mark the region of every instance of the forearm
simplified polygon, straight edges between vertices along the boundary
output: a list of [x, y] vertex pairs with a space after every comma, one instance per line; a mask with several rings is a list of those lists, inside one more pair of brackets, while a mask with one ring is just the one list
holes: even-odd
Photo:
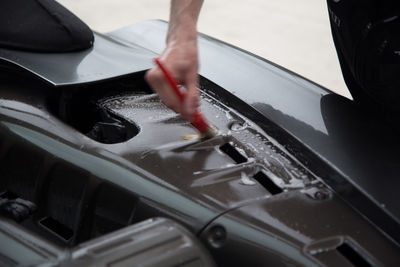
[[176, 42], [192, 42], [196, 43], [197, 37], [197, 22], [202, 4], [203, 4], [203, 0], [171, 0], [170, 18], [169, 25], [166, 42], [170, 45]]
[[171, 8], [169, 25], [166, 42], [166, 47], [159, 57], [165, 67], [178, 82], [186, 88], [185, 96], [183, 102], [179, 99], [171, 89], [160, 69], [156, 66], [146, 73], [146, 79], [151, 86], [161, 99], [168, 107], [181, 114], [182, 118], [192, 121], [194, 115], [200, 104], [198, 88], [198, 64], [197, 35], [197, 22], [202, 4], [204, 0], [171, 0]]

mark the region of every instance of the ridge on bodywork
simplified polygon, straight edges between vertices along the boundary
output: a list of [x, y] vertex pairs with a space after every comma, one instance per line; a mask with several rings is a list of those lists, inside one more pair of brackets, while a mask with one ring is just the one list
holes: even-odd
[[118, 77], [145, 70], [151, 68], [152, 64], [151, 59], [158, 55], [151, 51], [133, 44], [128, 46], [106, 35], [94, 33], [95, 40], [92, 48], [78, 52], [64, 53], [30, 52], [0, 48], [0, 60], [6, 61], [16, 65], [39, 77], [49, 83], [55, 86], [60, 86], [73, 85], [94, 82]]

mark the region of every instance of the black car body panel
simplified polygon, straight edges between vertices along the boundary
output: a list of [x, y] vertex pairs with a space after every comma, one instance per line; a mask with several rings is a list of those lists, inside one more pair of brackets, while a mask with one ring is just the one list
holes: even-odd
[[[379, 118], [370, 117], [370, 114], [363, 114], [354, 103], [311, 82], [300, 76], [263, 59], [201, 34], [199, 41], [200, 57], [200, 74], [231, 93], [294, 137], [330, 166], [340, 177], [330, 177], [327, 173], [319, 175], [344, 198], [382, 225], [381, 217], [392, 218], [397, 225], [400, 221], [400, 209], [393, 189], [400, 186], [399, 172], [400, 164], [397, 153], [399, 149], [398, 133]], [[141, 27], [128, 27], [111, 33], [110, 35], [125, 41], [143, 46], [159, 53], [162, 51], [167, 25], [159, 21], [141, 23]], [[400, 237], [393, 228], [394, 223], [388, 227], [398, 242]], [[279, 132], [276, 136], [270, 133], [275, 138], [279, 140]], [[253, 119], [251, 114], [245, 115]]]
[[[70, 54], [34, 54], [18, 51], [0, 50], [0, 56], [9, 63], [3, 65], [0, 106], [0, 116], [2, 189], [37, 204], [38, 212], [24, 221], [23, 226], [44, 236], [60, 246], [74, 246], [108, 232], [154, 216], [168, 217], [183, 224], [201, 238], [219, 265], [331, 265], [358, 266], [353, 261], [374, 265], [398, 265], [398, 255], [400, 206], [396, 203], [395, 190], [399, 184], [397, 177], [400, 166], [396, 153], [399, 143], [393, 130], [377, 119], [363, 116], [352, 102], [269, 62], [204, 35], [199, 37], [203, 112], [220, 134], [209, 140], [182, 141], [183, 134], [195, 134], [194, 129], [162, 105], [143, 80], [144, 71], [152, 66], [151, 61], [162, 49], [167, 25], [159, 20], [140, 23], [105, 35], [97, 34], [94, 49]], [[51, 235], [46, 227], [48, 221], [62, 223], [70, 233], [66, 238]], [[107, 135], [120, 137], [120, 128], [128, 129], [122, 140], [116, 141]], [[101, 139], [87, 124], [103, 128]], [[20, 172], [18, 167], [21, 160], [27, 162], [28, 172]], [[89, 104], [94, 102], [100, 115], [89, 116], [93, 111]], [[26, 69], [29, 74], [16, 67], [10, 62]], [[101, 118], [100, 125], [90, 120]]]
[[83, 51], [71, 53], [35, 53], [24, 51], [4, 49], [0, 49], [0, 59], [11, 62], [29, 71], [48, 82], [56, 86], [62, 86], [94, 82], [145, 70], [151, 68], [152, 64], [151, 59], [157, 54], [142, 47], [138, 47], [134, 45], [127, 46], [105, 35], [97, 33], [95, 36], [95, 41], [92, 48]]

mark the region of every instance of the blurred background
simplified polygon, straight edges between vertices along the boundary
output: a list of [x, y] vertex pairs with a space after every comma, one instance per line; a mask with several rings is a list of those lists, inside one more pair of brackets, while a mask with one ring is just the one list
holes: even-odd
[[[339, 64], [331, 35], [326, 0], [308, 0], [304, 1], [292, 0], [205, 0], [199, 20], [198, 31], [239, 47], [269, 60], [295, 72], [341, 95], [351, 98], [342, 77]], [[154, 19], [168, 20], [169, 12], [169, 0], [57, 0], [78, 16], [94, 30], [100, 32], [106, 32], [145, 20]]]

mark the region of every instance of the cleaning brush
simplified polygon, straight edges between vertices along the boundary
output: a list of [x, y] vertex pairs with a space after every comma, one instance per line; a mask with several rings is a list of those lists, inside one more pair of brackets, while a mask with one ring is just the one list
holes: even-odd
[[[211, 138], [215, 136], [215, 131], [210, 127], [205, 118], [200, 112], [196, 111], [194, 115], [194, 119], [190, 122], [200, 133], [202, 138], [206, 139]], [[154, 61], [161, 70], [168, 82], [171, 87], [180, 100], [182, 102], [183, 102], [185, 95], [179, 90], [178, 85], [174, 78], [172, 76], [166, 69], [157, 57], [156, 59], [155, 57]]]

